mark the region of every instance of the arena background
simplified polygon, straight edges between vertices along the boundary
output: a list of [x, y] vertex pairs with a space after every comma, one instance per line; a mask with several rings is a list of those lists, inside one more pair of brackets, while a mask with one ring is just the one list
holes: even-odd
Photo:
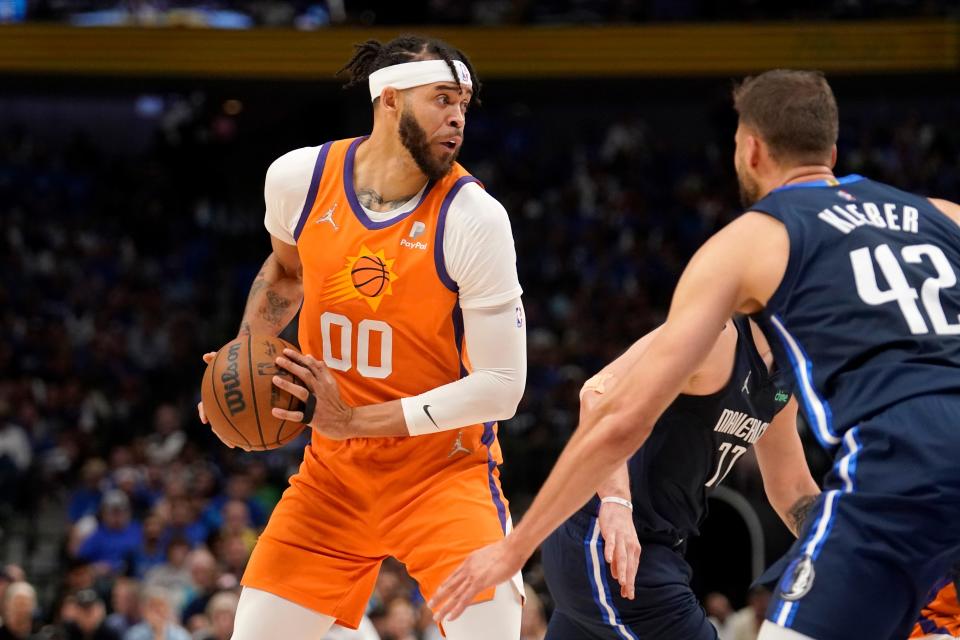
[[[662, 319], [676, 278], [696, 246], [739, 212], [732, 155], [735, 120], [728, 95], [735, 79], [769, 67], [822, 68], [836, 90], [841, 116], [838, 174], [859, 173], [923, 193], [960, 200], [960, 9], [957, 2], [856, 1], [787, 3], [626, 0], [601, 2], [497, 0], [409, 2], [132, 2], [0, 0], [0, 171], [0, 563], [0, 589], [22, 577], [37, 588], [36, 637], [67, 638], [68, 603], [101, 600], [121, 634], [154, 606], [147, 598], [138, 613], [133, 593], [160, 584], [174, 600], [170, 618], [200, 638], [229, 638], [230, 598], [210, 599], [214, 593], [234, 591], [253, 540], [301, 456], [303, 440], [271, 453], [228, 452], [195, 418], [202, 354], [234, 337], [249, 284], [270, 248], [263, 224], [263, 173], [274, 158], [291, 149], [368, 131], [371, 111], [363, 89], [343, 91], [333, 74], [350, 56], [352, 43], [412, 31], [442, 37], [468, 52], [483, 83], [482, 105], [470, 111], [462, 161], [510, 211], [529, 322], [529, 372], [525, 397], [515, 418], [501, 424], [504, 488], [519, 518], [575, 426], [579, 385]], [[698, 597], [717, 591], [744, 608], [751, 578], [790, 544], [790, 536], [766, 503], [755, 461], [748, 457], [730, 475], [689, 555]], [[385, 568], [368, 612], [383, 639], [432, 638], [436, 635], [414, 586], [397, 566]], [[538, 638], [551, 605], [535, 556], [524, 575], [544, 605], [527, 607], [524, 638]], [[120, 557], [84, 540], [110, 525], [124, 533], [108, 540], [124, 548]], [[828, 463], [803, 427], [809, 460], [818, 479]]]

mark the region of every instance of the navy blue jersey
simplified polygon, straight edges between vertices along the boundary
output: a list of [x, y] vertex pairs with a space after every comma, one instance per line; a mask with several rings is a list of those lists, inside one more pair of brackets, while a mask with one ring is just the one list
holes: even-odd
[[[739, 458], [763, 435], [773, 418], [789, 400], [790, 390], [778, 372], [771, 375], [755, 345], [747, 317], [737, 317], [733, 321], [739, 333], [732, 372], [727, 384], [716, 393], [702, 396], [680, 395], [659, 418], [646, 442], [628, 461], [635, 526], [641, 541], [659, 541], [671, 545], [698, 533], [698, 528], [707, 512], [707, 497], [710, 490], [719, 485]], [[596, 496], [582, 508], [588, 515], [597, 516], [600, 503]]]
[[791, 364], [805, 414], [822, 444], [830, 449], [840, 443], [844, 433], [864, 420], [904, 400], [930, 394], [960, 394], [960, 287], [956, 286], [960, 265], [960, 227], [924, 198], [854, 175], [836, 180], [809, 182], [778, 188], [750, 208], [782, 221], [790, 237], [790, 256], [784, 278], [762, 313], [756, 315], [773, 347], [778, 362]]

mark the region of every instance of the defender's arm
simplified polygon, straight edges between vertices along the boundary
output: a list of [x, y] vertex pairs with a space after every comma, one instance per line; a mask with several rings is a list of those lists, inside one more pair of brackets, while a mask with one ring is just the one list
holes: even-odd
[[796, 398], [792, 398], [785, 408], [777, 414], [766, 433], [754, 445], [768, 501], [788, 528], [796, 537], [802, 527], [810, 507], [821, 492], [814, 480], [807, 465], [797, 429], [796, 420], [798, 406]]
[[717, 339], [727, 319], [737, 311], [749, 313], [759, 310], [779, 285], [785, 271], [790, 243], [784, 225], [761, 213], [746, 213], [709, 240], [690, 261], [677, 287], [667, 321], [649, 347], [642, 364], [631, 369], [629, 375], [604, 398], [592, 420], [583, 423], [565, 449], [524, 519], [504, 541], [475, 553], [446, 581], [434, 598], [438, 617], [457, 617], [478, 590], [500, 582], [520, 568], [546, 536], [591, 496], [596, 478], [607, 476], [627, 459], [646, 439], [658, 417], [674, 399]]

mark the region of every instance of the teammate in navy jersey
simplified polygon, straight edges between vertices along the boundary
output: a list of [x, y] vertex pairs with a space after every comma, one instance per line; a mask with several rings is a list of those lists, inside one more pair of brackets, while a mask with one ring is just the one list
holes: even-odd
[[518, 568], [544, 538], [593, 493], [595, 478], [607, 476], [646, 440], [659, 417], [712, 346], [724, 321], [736, 311], [758, 315], [780, 361], [791, 366], [807, 420], [836, 460], [793, 548], [775, 570], [782, 575], [759, 640], [875, 640], [907, 637], [927, 591], [960, 557], [960, 286], [960, 205], [921, 197], [858, 176], [834, 177], [839, 116], [831, 89], [820, 73], [776, 70], [748, 79], [733, 92], [739, 118], [734, 164], [748, 211], [713, 237], [692, 257], [675, 291], [668, 318], [638, 365], [586, 416], [520, 525], [503, 541], [474, 553], [445, 583], [434, 598], [438, 617], [456, 616], [478, 589], [500, 582]]
[[[688, 538], [696, 535], [707, 510], [707, 494], [719, 485], [754, 443], [768, 499], [789, 528], [796, 533], [798, 515], [820, 492], [807, 467], [796, 426], [797, 403], [792, 398], [781, 371], [773, 368], [773, 356], [759, 328], [742, 315], [727, 323], [712, 350], [683, 386], [682, 393], [659, 419], [645, 445], [611, 477], [598, 486], [596, 496], [549, 536], [541, 549], [545, 576], [556, 606], [547, 631], [547, 640], [632, 640], [650, 638], [661, 640], [716, 640], [717, 634], [690, 588], [691, 570], [683, 556]], [[644, 352], [657, 331], [648, 334], [584, 385], [581, 395], [582, 410], [586, 412], [634, 366], [642, 364]]]

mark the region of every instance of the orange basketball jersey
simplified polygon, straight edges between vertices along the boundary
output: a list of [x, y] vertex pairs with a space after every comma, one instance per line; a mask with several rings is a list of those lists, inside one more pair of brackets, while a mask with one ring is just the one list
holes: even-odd
[[[321, 148], [305, 204], [294, 233], [303, 267], [304, 299], [299, 321], [300, 349], [324, 361], [336, 377], [343, 398], [349, 405], [360, 406], [416, 395], [456, 380], [469, 373], [469, 359], [464, 351], [463, 326], [456, 284], [446, 272], [443, 251], [443, 236], [447, 211], [462, 186], [477, 181], [457, 163], [443, 179], [428, 183], [418, 204], [409, 212], [380, 223], [369, 218], [356, 198], [353, 182], [354, 153], [365, 137], [327, 143]], [[493, 422], [464, 431], [465, 444], [487, 449], [494, 464], [502, 462]], [[333, 447], [331, 441], [314, 434], [312, 446], [319, 455]], [[431, 436], [419, 436], [416, 451], [424, 451]], [[446, 437], [442, 445], [449, 448]]]
[[415, 395], [455, 380], [461, 376], [462, 327], [459, 323], [457, 287], [445, 273], [442, 243], [446, 213], [453, 198], [463, 185], [476, 181], [459, 164], [442, 180], [428, 184], [418, 205], [408, 213], [380, 223], [369, 218], [358, 201], [353, 186], [354, 153], [364, 138], [327, 143], [321, 149], [304, 209], [294, 234], [303, 266], [304, 302], [300, 313], [299, 336], [301, 350], [323, 360], [336, 374], [342, 395], [350, 405], [365, 405]]

